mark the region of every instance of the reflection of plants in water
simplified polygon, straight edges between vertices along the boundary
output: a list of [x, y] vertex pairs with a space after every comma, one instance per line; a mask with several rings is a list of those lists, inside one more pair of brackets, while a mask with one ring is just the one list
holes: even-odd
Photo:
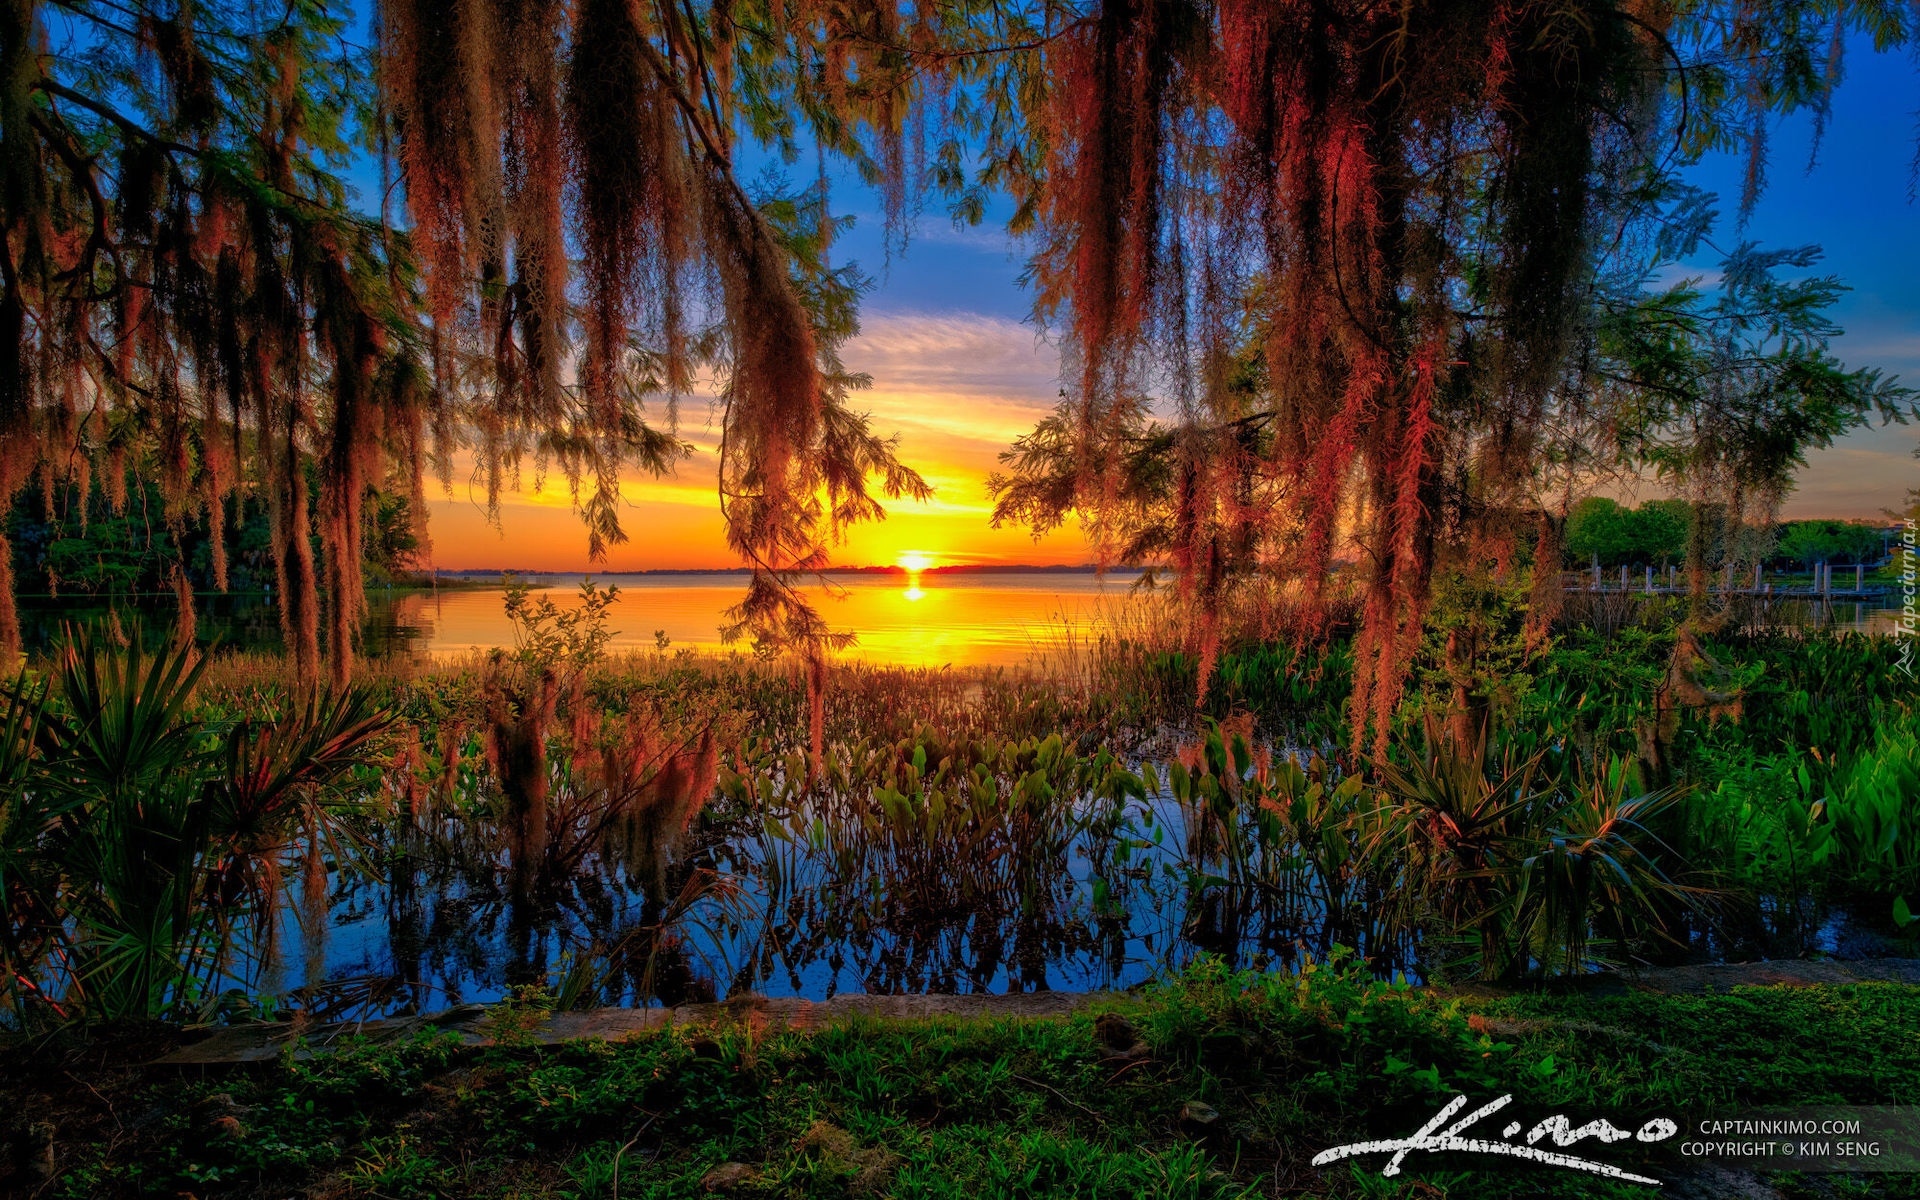
[[1485, 737], [1461, 747], [1431, 723], [1424, 743], [1371, 763], [1372, 780], [1338, 773], [1318, 756], [1277, 763], [1248, 749], [1246, 731], [1208, 722], [1203, 737], [1168, 768], [1170, 790], [1186, 825], [1181, 861], [1188, 882], [1188, 937], [1229, 956], [1247, 944], [1275, 947], [1290, 939], [1358, 945], [1378, 966], [1467, 967], [1488, 978], [1579, 972], [1602, 959], [1663, 938], [1704, 899], [1700, 890], [1679, 884], [1679, 859], [1658, 833], [1679, 794], [1671, 790], [1643, 794], [1630, 787], [1633, 775], [1623, 763], [1565, 778], [1543, 767], [1543, 756], [1490, 745]]
[[1632, 792], [1627, 773], [1563, 780], [1526, 753], [1455, 752], [1441, 739], [1347, 773], [1325, 759], [1256, 747], [1249, 722], [1210, 723], [1165, 766], [1131, 765], [1107, 750], [1086, 751], [1059, 736], [1007, 738], [922, 724], [902, 735], [836, 739], [811, 783], [804, 746], [743, 733], [744, 716], [722, 725], [671, 693], [607, 692], [581, 673], [542, 699], [540, 777], [549, 801], [537, 858], [524, 861], [523, 818], [505, 789], [484, 716], [456, 747], [456, 770], [418, 738], [407, 752], [419, 776], [394, 783], [423, 816], [396, 845], [412, 853], [391, 883], [396, 952], [434, 956], [450, 978], [506, 968], [505, 983], [544, 981], [556, 967], [578, 1003], [644, 996], [673, 1000], [780, 984], [811, 995], [853, 979], [868, 992], [1042, 989], [1091, 966], [1108, 981], [1178, 965], [1197, 948], [1238, 960], [1288, 961], [1345, 942], [1380, 967], [1463, 967], [1503, 975], [1580, 970], [1602, 955], [1658, 935], [1695, 897], [1667, 879], [1676, 866], [1657, 836], [1670, 796]]
[[[1166, 769], [1168, 792], [1182, 820], [1185, 837], [1179, 855], [1188, 898], [1187, 936], [1232, 961], [1245, 943], [1273, 952], [1305, 940], [1325, 954], [1337, 941], [1366, 948], [1370, 953], [1389, 954], [1389, 940], [1369, 914], [1377, 890], [1359, 850], [1372, 795], [1358, 775], [1342, 776], [1325, 758], [1311, 754], [1303, 762], [1250, 746], [1250, 723], [1207, 721], [1197, 742], [1182, 747]], [[1149, 786], [1157, 789], [1158, 777], [1149, 770]]]
[[564, 704], [559, 701], [557, 680], [546, 674], [539, 694], [520, 711], [512, 695], [489, 678], [489, 714], [482, 741], [487, 772], [458, 815], [470, 841], [478, 826], [486, 847], [504, 854], [517, 891], [524, 897], [565, 887], [592, 855], [618, 861], [659, 901], [664, 898], [666, 860], [715, 790], [720, 732], [716, 721], [669, 721], [647, 706], [612, 714], [597, 707], [577, 675]]
[[1057, 737], [1001, 740], [983, 736], [951, 736], [925, 726], [909, 737], [835, 743], [812, 787], [800, 752], [780, 756], [758, 743], [742, 756], [752, 769], [725, 773], [722, 791], [760, 834], [743, 869], [758, 870], [766, 890], [767, 918], [754, 969], [768, 975], [781, 966], [793, 981], [822, 956], [837, 973], [849, 956], [868, 991], [957, 990], [963, 982], [984, 988], [1005, 969], [1014, 987], [1044, 987], [1047, 964], [1099, 946], [1099, 914], [1080, 911], [1082, 887], [1073, 870], [1076, 852], [1098, 873], [1110, 862], [1129, 801], [1144, 797], [1139, 778], [1106, 750], [1082, 756]]
[[[1551, 737], [1508, 735], [1516, 751], [1438, 758], [1407, 741], [1381, 763], [1283, 753], [1254, 739], [1250, 719], [1204, 724], [1196, 741], [1158, 767], [1121, 759], [1088, 702], [1009, 676], [847, 670], [828, 692], [829, 752], [811, 782], [798, 718], [805, 689], [770, 666], [681, 662], [649, 654], [581, 669], [538, 670], [515, 656], [404, 681], [407, 710], [422, 730], [406, 739], [389, 787], [408, 819], [396, 829], [391, 936], [403, 965], [433, 957], [445, 978], [538, 983], [565, 957], [569, 976], [600, 998], [783, 986], [809, 994], [852, 984], [877, 992], [1027, 988], [1116, 981], [1179, 965], [1197, 948], [1238, 960], [1292, 961], [1340, 942], [1359, 947], [1379, 968], [1460, 966], [1507, 975], [1573, 970], [1662, 933], [1694, 900], [1674, 879], [1664, 798], [1597, 782], [1605, 773]], [[701, 871], [727, 886], [689, 897]]]
[[649, 920], [629, 928], [611, 939], [596, 939], [565, 955], [555, 988], [556, 1006], [568, 1010], [618, 1003], [629, 997], [638, 1000], [658, 998], [670, 1004], [690, 999], [715, 999], [712, 982], [727, 975], [727, 964], [717, 960], [708, 949], [724, 942], [729, 925], [736, 928], [750, 918], [744, 893], [736, 880], [707, 868], [697, 868], [688, 873], [678, 892]]
[[[550, 601], [528, 602], [524, 587], [509, 593], [508, 610], [528, 631], [518, 654], [491, 654], [479, 671], [478, 705], [453, 695], [441, 706], [438, 738], [410, 737], [396, 761], [392, 789], [407, 799], [387, 901], [396, 956], [417, 978], [426, 958], [484, 971], [497, 936], [506, 943], [506, 983], [543, 981], [550, 940], [569, 941], [573, 930], [629, 929], [651, 940], [650, 964], [671, 950], [672, 928], [700, 897], [674, 893], [670, 861], [695, 818], [714, 793], [723, 724], [711, 713], [656, 703], [644, 694], [600, 695], [591, 686], [593, 670], [605, 654], [605, 612], [615, 593], [588, 585], [581, 610], [556, 616]], [[654, 995], [655, 967], [635, 972], [614, 969], [638, 952], [600, 937], [608, 979], [630, 978], [636, 998]]]
[[[665, 858], [714, 789], [718, 752], [716, 722], [710, 714], [693, 720], [664, 716], [660, 708], [640, 700], [623, 712], [611, 711], [590, 692], [589, 674], [604, 661], [608, 642], [607, 613], [619, 591], [582, 581], [580, 607], [562, 612], [549, 597], [532, 598], [528, 585], [509, 580], [504, 607], [516, 630], [517, 651], [489, 655], [480, 677], [479, 731], [488, 771], [501, 805], [488, 804], [491, 790], [482, 786], [460, 817], [492, 824], [490, 843], [504, 847], [516, 896], [523, 899], [561, 887], [591, 854], [612, 853], [646, 880], [652, 900], [663, 900]], [[457, 746], [448, 743], [442, 751], [441, 793], [455, 780]], [[422, 780], [410, 770], [404, 782], [409, 795], [417, 794]]]

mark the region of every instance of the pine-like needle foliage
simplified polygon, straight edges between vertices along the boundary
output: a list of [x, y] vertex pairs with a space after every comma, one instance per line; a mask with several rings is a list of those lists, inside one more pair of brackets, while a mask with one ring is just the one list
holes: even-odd
[[[878, 517], [880, 497], [925, 496], [926, 485], [848, 403], [862, 381], [839, 363], [864, 279], [831, 259], [830, 170], [850, 171], [877, 190], [895, 250], [928, 193], [976, 223], [998, 195], [1030, 245], [1036, 312], [1066, 333], [1068, 407], [1013, 451], [1000, 516], [1045, 524], [1077, 510], [1123, 555], [1151, 553], [1179, 568], [1203, 660], [1211, 661], [1222, 600], [1235, 578], [1264, 578], [1284, 619], [1314, 634], [1343, 599], [1358, 605], [1355, 729], [1381, 731], [1400, 695], [1436, 571], [1464, 562], [1506, 571], [1522, 534], [1555, 553], [1554, 495], [1610, 412], [1590, 368], [1605, 353], [1602, 275], [1670, 191], [1671, 166], [1710, 147], [1744, 146], [1753, 165], [1745, 208], [1765, 178], [1767, 114], [1826, 105], [1852, 32], [1889, 47], [1913, 40], [1914, 0], [1420, 0], [933, 0], [577, 0], [386, 0], [360, 48], [339, 13], [305, 0], [269, 9], [226, 0], [3, 0], [0, 25], [0, 494], [88, 492], [95, 471], [118, 497], [131, 461], [161, 479], [171, 521], [223, 522], [240, 491], [268, 501], [286, 638], [301, 676], [319, 673], [323, 594], [333, 674], [347, 673], [360, 586], [355, 552], [370, 482], [420, 473], [470, 437], [490, 503], [530, 469], [565, 476], [597, 559], [622, 540], [622, 473], [667, 471], [691, 449], [676, 433], [679, 401], [709, 390], [720, 414], [718, 493], [731, 544], [756, 571], [734, 631], [802, 654], [817, 681], [833, 636], [795, 590], [850, 522]], [[358, 145], [396, 172], [374, 218], [357, 215], [336, 172]], [[745, 185], [741, 161], [818, 162], [816, 183]], [[9, 578], [0, 578], [0, 645], [17, 642]]]
[[665, 396], [670, 430], [678, 399], [710, 378], [720, 411], [719, 495], [731, 546], [755, 571], [730, 633], [803, 655], [818, 679], [825, 652], [839, 641], [796, 590], [797, 578], [826, 565], [830, 546], [850, 522], [881, 517], [877, 496], [926, 498], [930, 489], [846, 401], [865, 380], [842, 369], [836, 348], [856, 331], [855, 304], [865, 279], [827, 259], [839, 223], [828, 213], [825, 187], [747, 189], [734, 164], [743, 142], [793, 157], [802, 138], [868, 174], [901, 210], [901, 123], [910, 75], [892, 40], [902, 34], [890, 5], [720, 5], [703, 12], [680, 0], [584, 0], [570, 10], [542, 0], [392, 0], [381, 10], [382, 80], [426, 276], [438, 379], [448, 389], [479, 378], [480, 469], [493, 502], [528, 454], [563, 466], [589, 527], [593, 557], [627, 537], [618, 520], [621, 466], [663, 470], [686, 448], [643, 420], [646, 400]]

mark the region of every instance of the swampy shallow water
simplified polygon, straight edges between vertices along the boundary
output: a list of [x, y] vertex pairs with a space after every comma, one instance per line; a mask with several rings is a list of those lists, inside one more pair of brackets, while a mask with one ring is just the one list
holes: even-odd
[[[268, 996], [300, 991], [300, 1005], [334, 1015], [429, 1011], [505, 997], [522, 985], [540, 985], [569, 1004], [677, 1004], [751, 993], [822, 1000], [841, 994], [954, 994], [1123, 989], [1179, 969], [1204, 952], [1241, 967], [1293, 969], [1341, 944], [1358, 947], [1378, 973], [1423, 979], [1422, 955], [1459, 949], [1377, 923], [1382, 897], [1361, 891], [1329, 899], [1289, 852], [1259, 855], [1235, 867], [1196, 843], [1209, 835], [1171, 795], [1088, 799], [976, 825], [969, 834], [914, 844], [852, 814], [795, 807], [775, 816], [750, 812], [736, 789], [709, 808], [656, 872], [655, 860], [614, 843], [587, 857], [570, 877], [534, 896], [517, 896], [503, 858], [451, 821], [392, 851], [384, 878], [338, 872], [283, 913], [279, 943], [253, 987]], [[1850, 959], [1897, 953], [1899, 948], [1839, 910], [1806, 911], [1805, 944], [1770, 948], [1791, 957], [1803, 949]], [[1674, 963], [1753, 958], [1755, 946], [1730, 947], [1702, 930]]]
[[1323, 950], [1324, 920], [1312, 905], [1236, 905], [1226, 889], [1196, 896], [1181, 809], [1166, 796], [1122, 802], [1088, 801], [1070, 816], [1036, 819], [1018, 861], [1008, 841], [990, 848], [928, 843], [922, 853], [828, 826], [821, 814], [762, 819], [721, 802], [704, 814], [657, 881], [650, 863], [630, 861], [614, 850], [590, 856], [573, 877], [537, 898], [517, 898], [498, 858], [449, 824], [416, 852], [391, 859], [385, 879], [331, 873], [322, 919], [312, 893], [284, 913], [279, 944], [256, 985], [272, 995], [323, 982], [342, 1004], [380, 995], [386, 1007], [425, 1010], [500, 998], [523, 983], [564, 987], [571, 968], [588, 973], [599, 1002], [678, 1002], [749, 992], [820, 1000], [839, 994], [991, 993], [1123, 988], [1176, 968], [1207, 950], [1243, 965], [1291, 961], [1303, 950]]

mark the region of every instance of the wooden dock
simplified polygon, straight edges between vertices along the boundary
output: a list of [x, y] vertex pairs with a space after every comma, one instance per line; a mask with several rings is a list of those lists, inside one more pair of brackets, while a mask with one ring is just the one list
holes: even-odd
[[[1730, 569], [1713, 572], [1718, 577], [1708, 590], [1715, 597], [1742, 597], [1756, 600], [1865, 603], [1887, 600], [1897, 590], [1888, 585], [1868, 585], [1864, 564], [1839, 569], [1823, 563], [1812, 572], [1812, 579], [1803, 586], [1778, 586], [1766, 580], [1762, 568], [1756, 566], [1750, 579], [1743, 573], [1737, 584]], [[1563, 588], [1570, 593], [1602, 595], [1684, 596], [1689, 593], [1682, 568], [1672, 567], [1658, 571], [1651, 567], [1606, 571], [1596, 566], [1589, 570], [1563, 574]]]

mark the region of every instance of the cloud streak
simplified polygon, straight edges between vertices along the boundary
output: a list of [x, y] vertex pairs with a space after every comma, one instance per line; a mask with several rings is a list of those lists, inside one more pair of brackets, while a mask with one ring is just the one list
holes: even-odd
[[[1036, 542], [1022, 529], [992, 530], [985, 477], [998, 467], [997, 455], [1054, 408], [1059, 387], [1058, 351], [1021, 322], [972, 312], [880, 311], [865, 315], [861, 334], [842, 351], [848, 369], [871, 375], [873, 386], [849, 396], [850, 406], [869, 413], [875, 433], [901, 436], [900, 456], [936, 489], [930, 503], [890, 502], [886, 521], [854, 529], [833, 557], [843, 563], [891, 562], [908, 548], [937, 553], [952, 561], [1083, 562], [1092, 556], [1072, 527]], [[715, 496], [717, 428], [702, 397], [690, 397], [682, 409], [681, 436], [697, 448], [668, 478], [630, 477], [622, 481], [623, 521], [632, 541], [611, 552], [610, 569], [731, 565]], [[566, 479], [550, 471], [537, 494], [529, 467], [519, 490], [503, 495], [500, 528], [488, 525], [479, 489], [457, 471], [454, 500], [436, 499], [431, 512], [437, 564], [450, 569], [518, 565], [542, 571], [585, 568], [585, 535], [572, 512], [573, 499]]]

